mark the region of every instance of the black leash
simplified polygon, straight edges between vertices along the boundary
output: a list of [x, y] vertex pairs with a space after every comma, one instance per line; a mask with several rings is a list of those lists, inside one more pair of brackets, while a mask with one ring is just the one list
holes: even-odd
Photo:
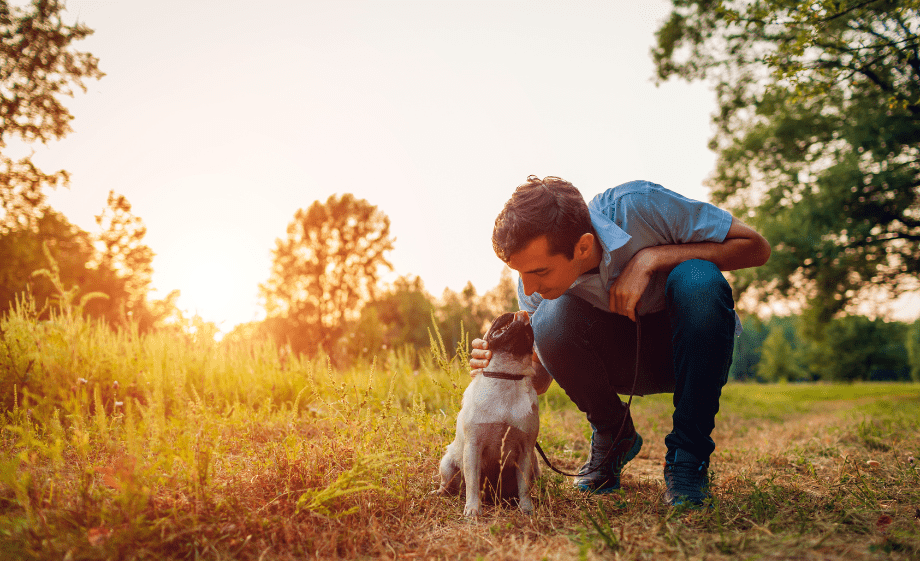
[[608, 450], [603, 460], [594, 468], [584, 473], [578, 473], [574, 474], [564, 472], [553, 466], [538, 443], [535, 444], [536, 449], [548, 467], [555, 472], [567, 477], [585, 476], [596, 471], [607, 462], [611, 453], [622, 436], [627, 421], [630, 417], [630, 412], [631, 404], [636, 387], [639, 374], [640, 356], [641, 327], [638, 314], [636, 316], [637, 336], [635, 370], [634, 380], [626, 408], [627, 409], [617, 435], [613, 440], [614, 445]]

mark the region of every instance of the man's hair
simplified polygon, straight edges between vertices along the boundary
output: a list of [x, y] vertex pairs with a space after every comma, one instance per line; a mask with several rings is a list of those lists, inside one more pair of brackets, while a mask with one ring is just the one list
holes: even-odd
[[493, 247], [497, 256], [507, 263], [512, 255], [522, 250], [533, 240], [542, 235], [547, 236], [550, 255], [562, 254], [570, 261], [574, 256], [575, 245], [584, 234], [593, 232], [588, 207], [581, 193], [570, 183], [558, 177], [549, 176], [543, 179], [530, 175], [524, 184], [518, 186], [496, 219], [492, 239]]

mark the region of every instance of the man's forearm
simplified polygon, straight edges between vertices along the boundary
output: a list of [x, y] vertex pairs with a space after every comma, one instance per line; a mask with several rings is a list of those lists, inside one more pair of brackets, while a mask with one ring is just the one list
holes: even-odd
[[759, 266], [766, 262], [763, 250], [759, 244], [743, 238], [726, 239], [723, 243], [706, 242], [656, 246], [642, 250], [651, 254], [652, 258], [650, 269], [667, 273], [683, 262], [693, 259], [700, 259], [712, 262], [722, 271], [729, 271]]
[[643, 259], [650, 259], [649, 269], [668, 273], [682, 262], [693, 259], [700, 259], [712, 262], [722, 271], [730, 271], [763, 265], [768, 259], [771, 252], [769, 242], [761, 235], [738, 219], [734, 219], [723, 243], [705, 242], [657, 246], [646, 248], [641, 252], [649, 252]]

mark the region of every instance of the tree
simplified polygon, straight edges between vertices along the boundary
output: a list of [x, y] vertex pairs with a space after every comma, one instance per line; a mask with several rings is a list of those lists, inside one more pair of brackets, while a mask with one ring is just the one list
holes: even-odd
[[33, 226], [18, 225], [13, 229], [0, 234], [0, 311], [9, 310], [17, 298], [30, 293], [40, 308], [47, 309], [59, 296], [57, 288], [46, 277], [34, 275], [35, 271], [52, 267], [45, 255], [45, 247], [59, 272], [60, 279], [66, 290], [78, 286], [77, 299], [92, 292], [104, 293], [109, 298], [89, 300], [84, 309], [87, 315], [104, 320], [111, 326], [125, 326], [130, 319], [136, 321], [141, 331], [147, 331], [174, 311], [175, 292], [162, 301], [148, 302], [147, 295], [151, 279], [153, 251], [142, 243], [146, 230], [141, 219], [130, 214], [131, 205], [124, 197], [110, 192], [106, 209], [96, 218], [101, 231], [94, 236], [72, 224], [62, 215], [49, 208], [35, 218]]
[[[153, 273], [152, 264], [154, 252], [142, 242], [147, 230], [140, 218], [131, 214], [131, 205], [125, 197], [110, 191], [107, 200], [107, 207], [94, 219], [101, 230], [94, 244], [94, 259], [86, 266], [100, 273], [97, 280], [100, 284], [92, 288], [111, 295], [116, 292], [119, 296], [117, 313], [124, 317], [131, 317], [142, 312], [146, 305], [146, 298]], [[88, 306], [99, 306], [101, 303], [94, 302]]]
[[[66, 25], [62, 22], [63, 3], [56, 0], [35, 0], [26, 8], [11, 7], [7, 0], [0, 0], [0, 152], [14, 139], [27, 143], [42, 142], [61, 138], [71, 131], [70, 122], [73, 117], [60, 101], [62, 97], [73, 95], [76, 86], [85, 91], [84, 80], [101, 78], [103, 74], [98, 68], [98, 60], [89, 53], [75, 51], [71, 44], [90, 35], [93, 31], [82, 24]], [[56, 187], [67, 183], [68, 175], [64, 170], [46, 173], [37, 168], [28, 157], [16, 160], [0, 153], [0, 233], [17, 228], [34, 228], [37, 220], [45, 210], [43, 187]]]
[[437, 306], [436, 317], [436, 323], [438, 331], [448, 352], [457, 350], [461, 344], [468, 345], [469, 341], [484, 334], [493, 318], [491, 310], [487, 308], [484, 299], [478, 296], [474, 285], [470, 282], [458, 293], [446, 288]]
[[47, 261], [43, 247], [47, 248], [49, 253], [59, 268], [62, 281], [68, 289], [73, 285], [86, 283], [89, 272], [85, 264], [92, 259], [93, 251], [92, 239], [90, 235], [71, 223], [62, 215], [49, 209], [36, 219], [32, 227], [20, 227], [0, 234], [0, 311], [6, 312], [15, 305], [16, 298], [31, 294], [40, 309], [47, 309], [57, 295], [57, 291], [48, 278], [32, 275], [35, 271], [48, 268], [52, 265]]
[[802, 377], [802, 373], [797, 364], [794, 350], [782, 326], [776, 325], [769, 333], [764, 341], [760, 351], [760, 359], [756, 366], [757, 376], [761, 380], [769, 382], [783, 382], [796, 381]]
[[259, 286], [268, 316], [267, 324], [278, 341], [288, 343], [295, 352], [311, 354], [321, 349], [328, 353], [344, 332], [349, 322], [357, 319], [363, 306], [377, 295], [381, 269], [393, 269], [384, 255], [393, 248], [389, 218], [375, 206], [350, 194], [330, 196], [324, 204], [316, 200], [307, 210], [299, 209], [287, 229], [287, 239], [277, 239], [269, 281]]
[[914, 382], [920, 383], [920, 319], [916, 320], [905, 329], [904, 342], [908, 358], [908, 362], [910, 377]]
[[736, 338], [730, 370], [730, 378], [739, 381], [753, 380], [757, 374], [758, 364], [761, 358], [761, 349], [770, 330], [766, 324], [754, 314], [743, 317], [742, 324], [742, 333]]
[[517, 280], [512, 276], [510, 267], [505, 266], [502, 270], [498, 284], [483, 295], [483, 304], [490, 315], [490, 321], [502, 314], [506, 312], [514, 312], [519, 310], [517, 295]]
[[763, 295], [776, 291], [817, 310], [813, 317], [823, 323], [868, 295], [874, 287], [893, 295], [912, 287], [920, 267], [920, 20], [919, 1], [818, 0], [804, 3], [793, 0], [755, 0], [730, 4], [711, 0], [674, 0], [674, 12], [658, 31], [653, 55], [659, 82], [675, 76], [690, 80], [709, 78], [715, 82], [719, 111], [714, 117], [716, 132], [710, 146], [719, 153], [717, 168], [710, 180], [713, 198], [762, 231], [775, 250], [768, 265], [736, 274], [738, 291], [750, 288]]
[[386, 292], [374, 303], [366, 307], [365, 311], [376, 315], [384, 332], [383, 343], [391, 348], [395, 348], [408, 345], [416, 349], [427, 348], [429, 344], [429, 330], [435, 306], [431, 296], [425, 291], [423, 283], [419, 277], [402, 276], [396, 279]]
[[908, 352], [905, 343], [907, 326], [903, 323], [872, 319], [862, 316], [847, 315], [831, 320], [827, 325], [822, 340], [805, 339], [800, 355], [808, 370], [819, 379], [836, 381], [877, 380], [908, 380], [910, 376]]

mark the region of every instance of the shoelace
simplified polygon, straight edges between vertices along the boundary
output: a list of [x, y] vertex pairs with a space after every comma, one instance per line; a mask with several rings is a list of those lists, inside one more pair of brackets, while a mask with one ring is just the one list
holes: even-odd
[[620, 443], [613, 444], [609, 449], [602, 451], [600, 449], [600, 445], [596, 445], [592, 438], [592, 445], [589, 463], [585, 468], [595, 470], [606, 462], [608, 462], [614, 467], [620, 464], [623, 458], [629, 450], [623, 452], [617, 456], [612, 456], [611, 453]]

